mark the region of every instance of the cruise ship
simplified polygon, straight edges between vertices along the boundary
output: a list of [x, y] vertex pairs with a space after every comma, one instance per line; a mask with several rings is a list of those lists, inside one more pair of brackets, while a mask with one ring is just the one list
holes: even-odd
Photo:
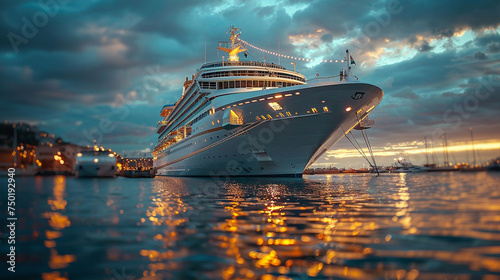
[[240, 39], [240, 29], [231, 27], [229, 46], [217, 48], [229, 54], [219, 62], [205, 64], [190, 78], [185, 79], [181, 97], [176, 103], [163, 106], [160, 114], [162, 118], [157, 124], [158, 142], [152, 152], [156, 175], [175, 176], [204, 176], [217, 177], [244, 176], [289, 176], [300, 177], [305, 169], [317, 160], [346, 134], [364, 120], [380, 102], [384, 92], [377, 86], [361, 82], [351, 73], [349, 52], [346, 51], [345, 66], [338, 76], [306, 80], [306, 76], [276, 64], [253, 61], [239, 61], [239, 54], [243, 52], [247, 56], [245, 41]]

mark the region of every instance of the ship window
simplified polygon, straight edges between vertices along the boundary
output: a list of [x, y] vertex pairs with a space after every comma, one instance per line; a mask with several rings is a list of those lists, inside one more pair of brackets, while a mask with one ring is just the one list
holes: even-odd
[[241, 81], [240, 84], [242, 88], [246, 87], [246, 83], [247, 85], [246, 81]]
[[215, 125], [214, 121], [212, 121], [212, 125]]
[[287, 116], [292, 116], [292, 115], [288, 110], [286, 113]]
[[312, 112], [314, 113], [318, 113], [317, 109], [315, 108], [311, 108]]
[[264, 87], [264, 82], [263, 81], [259, 81], [259, 87]]
[[257, 102], [257, 100], [253, 100], [251, 101], [252, 103]]
[[276, 111], [281, 110], [282, 110], [282, 108], [279, 103], [275, 102], [269, 102], [268, 104], [272, 109]]
[[280, 112], [279, 115], [282, 117], [284, 117], [284, 114]]
[[236, 88], [240, 88], [240, 81], [235, 81], [235, 86]]
[[270, 114], [267, 114], [267, 116], [269, 119], [273, 119], [272, 118]]
[[285, 94], [285, 98], [286, 97], [292, 96], [292, 94]]
[[326, 107], [323, 107], [324, 112], [329, 112], [329, 111], [328, 107], [324, 106]]
[[311, 111], [307, 111], [308, 115], [310, 112]]
[[217, 119], [217, 123], [220, 123], [219, 119]]
[[230, 88], [228, 86], [228, 82], [226, 81], [224, 82], [223, 83], [223, 88], [225, 89]]
[[234, 86], [235, 88], [234, 81], [229, 81], [229, 88], [234, 88]]

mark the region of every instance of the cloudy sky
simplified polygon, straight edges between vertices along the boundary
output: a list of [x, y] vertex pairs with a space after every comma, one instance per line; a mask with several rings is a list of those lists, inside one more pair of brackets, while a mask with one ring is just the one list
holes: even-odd
[[[38, 1], [1, 1], [0, 6], [2, 18], [0, 29], [3, 39], [0, 44], [0, 90], [2, 97], [0, 115], [3, 120], [29, 122], [68, 141], [82, 144], [94, 138], [102, 139], [103, 145], [119, 152], [151, 149], [156, 141], [155, 128], [162, 104], [174, 102], [180, 97], [182, 82], [204, 63], [205, 37], [207, 62], [219, 60], [216, 48], [219, 40], [227, 40], [226, 32], [231, 24], [243, 29], [241, 38], [264, 49], [277, 52], [279, 42], [280, 52], [288, 55], [314, 59], [342, 59], [345, 49], [349, 49], [357, 63], [352, 69], [360, 79], [380, 86], [385, 92], [384, 99], [371, 116], [377, 125], [367, 132], [382, 163], [389, 163], [397, 156], [405, 156], [416, 162], [423, 162], [423, 140], [426, 135], [438, 150], [437, 160], [442, 162], [441, 136], [444, 131], [458, 161], [470, 158], [469, 127], [473, 128], [477, 147], [483, 160], [500, 155], [500, 1], [425, 0], [341, 1], [324, 0], [232, 1], [139, 1], [135, 0], [97, 1], [42, 0]], [[362, 164], [347, 141], [343, 140], [319, 161], [340, 166]], [[336, 75], [343, 65], [313, 62], [297, 62], [297, 70], [313, 79], [317, 71], [323, 76]], [[281, 59], [281, 64], [292, 70], [291, 60]], [[254, 50], [253, 54], [262, 61], [265, 54]], [[277, 58], [267, 55], [267, 62], [278, 62]]]

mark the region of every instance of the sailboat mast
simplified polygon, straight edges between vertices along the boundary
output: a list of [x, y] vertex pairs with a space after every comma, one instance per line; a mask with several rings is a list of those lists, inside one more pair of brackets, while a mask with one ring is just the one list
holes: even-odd
[[449, 166], [450, 164], [450, 159], [448, 157], [448, 139], [446, 137], [446, 132], [444, 135], [444, 149], [445, 153], [444, 153], [446, 157], [446, 166]]
[[[280, 48], [279, 35], [280, 37], [279, 33], [279, 29], [278, 31], [277, 37], [278, 41], [278, 54], [280, 54]], [[278, 58], [278, 65], [282, 65], [280, 63], [280, 59], [281, 55], [279, 55]]]
[[433, 159], [437, 165], [439, 165], [439, 161], [437, 156], [436, 154], [435, 145], [433, 141], [431, 141], [432, 151], [432, 155]]
[[204, 62], [206, 65], [206, 57], [207, 59], [206, 52], [207, 43], [206, 28], [206, 24], [205, 27], [205, 32], [204, 36], [205, 34], [204, 39], [205, 39], [204, 54]]
[[429, 165], [428, 152], [427, 147], [428, 149], [426, 136], [424, 136], [425, 146], [426, 162], [427, 166]]
[[447, 166], [449, 166], [449, 161], [447, 147], [447, 140], [446, 133], [444, 133], [444, 148], [445, 164]]
[[472, 147], [473, 159], [473, 166], [476, 166], [476, 159], [474, 145], [473, 135], [472, 126], [470, 129], [471, 143]]

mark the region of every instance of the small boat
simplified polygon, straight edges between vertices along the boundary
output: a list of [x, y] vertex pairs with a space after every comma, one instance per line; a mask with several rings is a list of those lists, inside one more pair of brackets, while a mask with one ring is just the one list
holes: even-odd
[[428, 172], [429, 168], [428, 167], [420, 166], [413, 165], [412, 163], [403, 158], [399, 158], [395, 164], [395, 166], [392, 170], [393, 173], [411, 173], [424, 172]]
[[154, 169], [151, 169], [147, 170], [121, 170], [119, 173], [119, 175], [123, 177], [136, 178], [153, 178], [155, 177], [155, 173]]
[[463, 172], [474, 172], [485, 171], [487, 167], [478, 165], [476, 166], [464, 166], [460, 168], [460, 171]]
[[434, 167], [429, 169], [428, 171], [431, 172], [436, 172], [453, 171], [457, 171], [461, 170], [454, 166], [436, 166]]
[[16, 169], [16, 175], [19, 176], [36, 176], [39, 171], [39, 166], [35, 164], [32, 164], [25, 168], [20, 169]]
[[[15, 168], [15, 173], [14, 171], [15, 176], [34, 176], [38, 174], [39, 170], [39, 166], [35, 164], [34, 165], [30, 165], [24, 168]], [[4, 177], [10, 175], [8, 174], [12, 174], [6, 169], [0, 171], [0, 177]]]
[[95, 146], [93, 150], [80, 151], [77, 155], [77, 160], [74, 168], [74, 172], [76, 177], [115, 177], [118, 173], [117, 162], [115, 154], [109, 151], [105, 151], [104, 149], [100, 149]]
[[353, 168], [349, 168], [351, 169], [340, 170], [340, 173], [357, 173], [359, 172], [355, 169]]
[[500, 157], [497, 158], [497, 159], [487, 165], [486, 168], [487, 171], [498, 171], [496, 172], [500, 171]]

